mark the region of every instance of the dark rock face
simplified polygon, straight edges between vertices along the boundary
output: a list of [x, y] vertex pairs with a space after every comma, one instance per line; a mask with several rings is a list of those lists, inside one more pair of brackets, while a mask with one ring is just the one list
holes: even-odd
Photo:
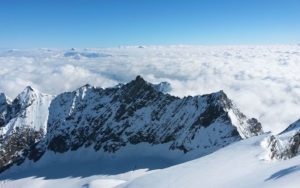
[[[43, 132], [41, 131], [35, 131], [31, 129], [27, 128], [27, 129], [21, 131], [17, 129], [18, 130], [14, 131], [8, 136], [3, 140], [1, 140], [1, 144], [0, 157], [1, 155], [0, 162], [0, 166], [1, 167], [5, 166], [8, 164], [14, 163], [17, 164], [21, 164], [24, 160], [23, 154], [27, 155], [25, 154], [27, 153], [23, 153], [23, 151], [33, 145], [44, 136]], [[0, 172], [2, 171], [0, 167], [0, 170]]]
[[248, 119], [247, 122], [250, 126], [249, 125], [250, 132], [257, 133], [263, 132], [262, 131], [262, 127], [260, 122], [258, 122], [258, 120], [254, 118], [250, 118], [252, 119]]
[[30, 142], [26, 141], [26, 146], [14, 149], [14, 151], [23, 151], [22, 155], [18, 155], [18, 162], [13, 161], [13, 163], [4, 162], [0, 164], [0, 168], [5, 169], [10, 165], [14, 163], [19, 164], [26, 158], [36, 161], [48, 150], [61, 153], [71, 150], [77, 150], [78, 148], [91, 146], [97, 151], [115, 153], [121, 148], [130, 145], [135, 145], [141, 143], [146, 143], [153, 145], [166, 144], [170, 150], [177, 150], [187, 153], [191, 151], [197, 151], [207, 154], [238, 140], [252, 136], [262, 134], [262, 129], [260, 123], [255, 119], [249, 119], [235, 108], [231, 101], [223, 91], [207, 95], [191, 97], [180, 98], [165, 94], [139, 76], [137, 76], [135, 80], [119, 87], [105, 89], [92, 87], [88, 85], [82, 87], [73, 92], [62, 93], [53, 99], [49, 108], [49, 113], [47, 125], [47, 134], [40, 138], [40, 136], [35, 136], [38, 142]]
[[300, 147], [299, 148], [300, 144], [300, 132], [298, 132], [289, 140], [290, 146], [290, 153], [289, 151], [290, 155], [289, 156], [290, 158], [296, 156], [296, 155], [299, 151]]

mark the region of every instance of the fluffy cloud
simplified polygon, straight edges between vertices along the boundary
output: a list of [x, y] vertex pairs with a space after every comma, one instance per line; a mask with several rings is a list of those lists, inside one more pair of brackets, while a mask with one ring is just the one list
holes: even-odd
[[171, 83], [173, 89], [170, 93], [180, 96], [205, 94], [223, 89], [228, 95], [245, 114], [258, 118], [263, 123], [265, 130], [279, 131], [300, 117], [300, 46], [294, 45], [284, 46], [279, 46], [164, 46], [150, 46], [142, 48], [134, 47], [125, 47], [105, 49], [62, 50], [54, 49], [8, 50], [0, 50], [0, 91], [5, 93], [12, 98], [22, 91], [26, 85], [30, 85], [45, 93], [56, 94], [66, 91], [71, 91], [87, 83], [98, 86], [105, 87], [113, 86], [119, 82], [127, 82], [134, 79], [137, 74], [141, 75], [147, 80], [154, 83], [165, 81]]

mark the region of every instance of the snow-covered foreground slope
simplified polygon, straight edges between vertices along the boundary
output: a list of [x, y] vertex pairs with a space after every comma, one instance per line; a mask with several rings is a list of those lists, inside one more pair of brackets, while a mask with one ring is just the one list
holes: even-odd
[[51, 188], [55, 187], [60, 188], [60, 187], [65, 188], [112, 188], [120, 184], [124, 183], [147, 173], [147, 169], [143, 169], [139, 170], [131, 171], [125, 173], [114, 175], [95, 175], [87, 177], [69, 177], [53, 179], [46, 179], [43, 177], [28, 177], [15, 180], [10, 180], [0, 181], [0, 187], [14, 188]]
[[[237, 142], [204, 157], [177, 165], [165, 169], [163, 164], [173, 165], [171, 161], [160, 158], [147, 158], [143, 157], [131, 158], [121, 158], [118, 160], [114, 160], [106, 158], [108, 160], [97, 160], [98, 162], [92, 160], [88, 163], [82, 162], [73, 163], [72, 161], [66, 162], [71, 158], [65, 157], [65, 162], [55, 160], [51, 165], [16, 171], [4, 174], [0, 178], [0, 186], [9, 188], [42, 187], [50, 188], [55, 187], [74, 188], [97, 187], [106, 188], [110, 187], [127, 188], [150, 188], [154, 187], [173, 188], [212, 187], [216, 188], [249, 187], [259, 187], [298, 188], [300, 184], [300, 154], [288, 160], [268, 160], [267, 152], [262, 144], [270, 135], [265, 134]], [[131, 165], [135, 165], [137, 170], [127, 170]], [[159, 170], [152, 170], [151, 166], [157, 168], [163, 168]], [[53, 156], [49, 155], [46, 160], [50, 160]], [[83, 150], [89, 158], [89, 152]], [[75, 153], [70, 152], [69, 155], [74, 155]], [[146, 166], [151, 168], [148, 172]]]
[[213, 187], [222, 188], [243, 187], [241, 188], [250, 187], [248, 188], [259, 187], [298, 188], [300, 185], [300, 154], [290, 160], [276, 161], [270, 161], [265, 159], [266, 151], [261, 145], [267, 135], [260, 135], [262, 136], [253, 137], [230, 145], [211, 154], [198, 159], [148, 174], [137, 178], [124, 184], [122, 184], [117, 188], [145, 188], [160, 187], [165, 188], [170, 187], [174, 188], [189, 187]]

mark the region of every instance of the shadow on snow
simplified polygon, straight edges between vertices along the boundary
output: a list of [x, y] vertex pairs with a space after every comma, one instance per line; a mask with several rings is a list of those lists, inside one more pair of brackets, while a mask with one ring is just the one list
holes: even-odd
[[123, 158], [119, 160], [113, 159], [109, 160], [78, 162], [63, 162], [47, 164], [40, 167], [34, 167], [34, 166], [23, 169], [19, 167], [13, 167], [15, 170], [6, 172], [0, 174], [0, 180], [15, 180], [30, 177], [49, 179], [57, 179], [71, 177], [78, 177], [82, 178], [91, 176], [96, 175], [115, 175], [124, 173], [129, 172], [133, 170], [144, 169], [152, 170], [165, 168], [177, 164], [169, 160], [158, 157], [146, 157], [141, 158], [138, 157], [134, 158]]
[[300, 165], [295, 165], [297, 166], [293, 166], [279, 171], [273, 174], [268, 178], [264, 181], [274, 180], [278, 179], [286, 175], [290, 174], [299, 170], [300, 170]]

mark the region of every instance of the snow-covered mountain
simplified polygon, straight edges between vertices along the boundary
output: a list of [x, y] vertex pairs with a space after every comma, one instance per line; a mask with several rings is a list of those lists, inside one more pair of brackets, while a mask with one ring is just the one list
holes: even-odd
[[265, 142], [265, 146], [268, 152], [268, 158], [273, 159], [289, 159], [296, 156], [300, 151], [300, 120], [298, 120], [287, 127], [286, 129], [276, 136], [272, 135], [270, 137], [269, 136]]
[[25, 150], [31, 147], [46, 135], [47, 127], [48, 112], [48, 108], [53, 97], [48, 95], [45, 95], [30, 87], [26, 87], [24, 91], [17, 96], [12, 102], [4, 94], [0, 94], [0, 155], [0, 164], [1, 170], [6, 169], [14, 163], [19, 164], [20, 160], [20, 152]]
[[85, 85], [74, 91], [63, 93], [55, 97], [42, 94], [28, 86], [11, 104], [2, 94], [1, 101], [2, 116], [1, 137], [1, 157], [1, 172], [15, 164], [20, 165], [26, 160], [38, 161], [46, 152], [64, 153], [68, 151], [75, 151], [81, 148], [91, 148], [96, 153], [117, 153], [120, 149], [146, 143], [150, 147], [144, 148], [140, 152], [150, 151], [153, 146], [163, 145], [167, 151], [177, 151], [181, 157], [181, 161], [206, 155], [236, 141], [263, 133], [261, 125], [255, 118], [249, 119], [237, 109], [223, 91], [200, 96], [180, 98], [162, 93], [159, 87], [147, 82], [138, 75], [135, 80], [123, 85], [116, 87], [104, 89]]

